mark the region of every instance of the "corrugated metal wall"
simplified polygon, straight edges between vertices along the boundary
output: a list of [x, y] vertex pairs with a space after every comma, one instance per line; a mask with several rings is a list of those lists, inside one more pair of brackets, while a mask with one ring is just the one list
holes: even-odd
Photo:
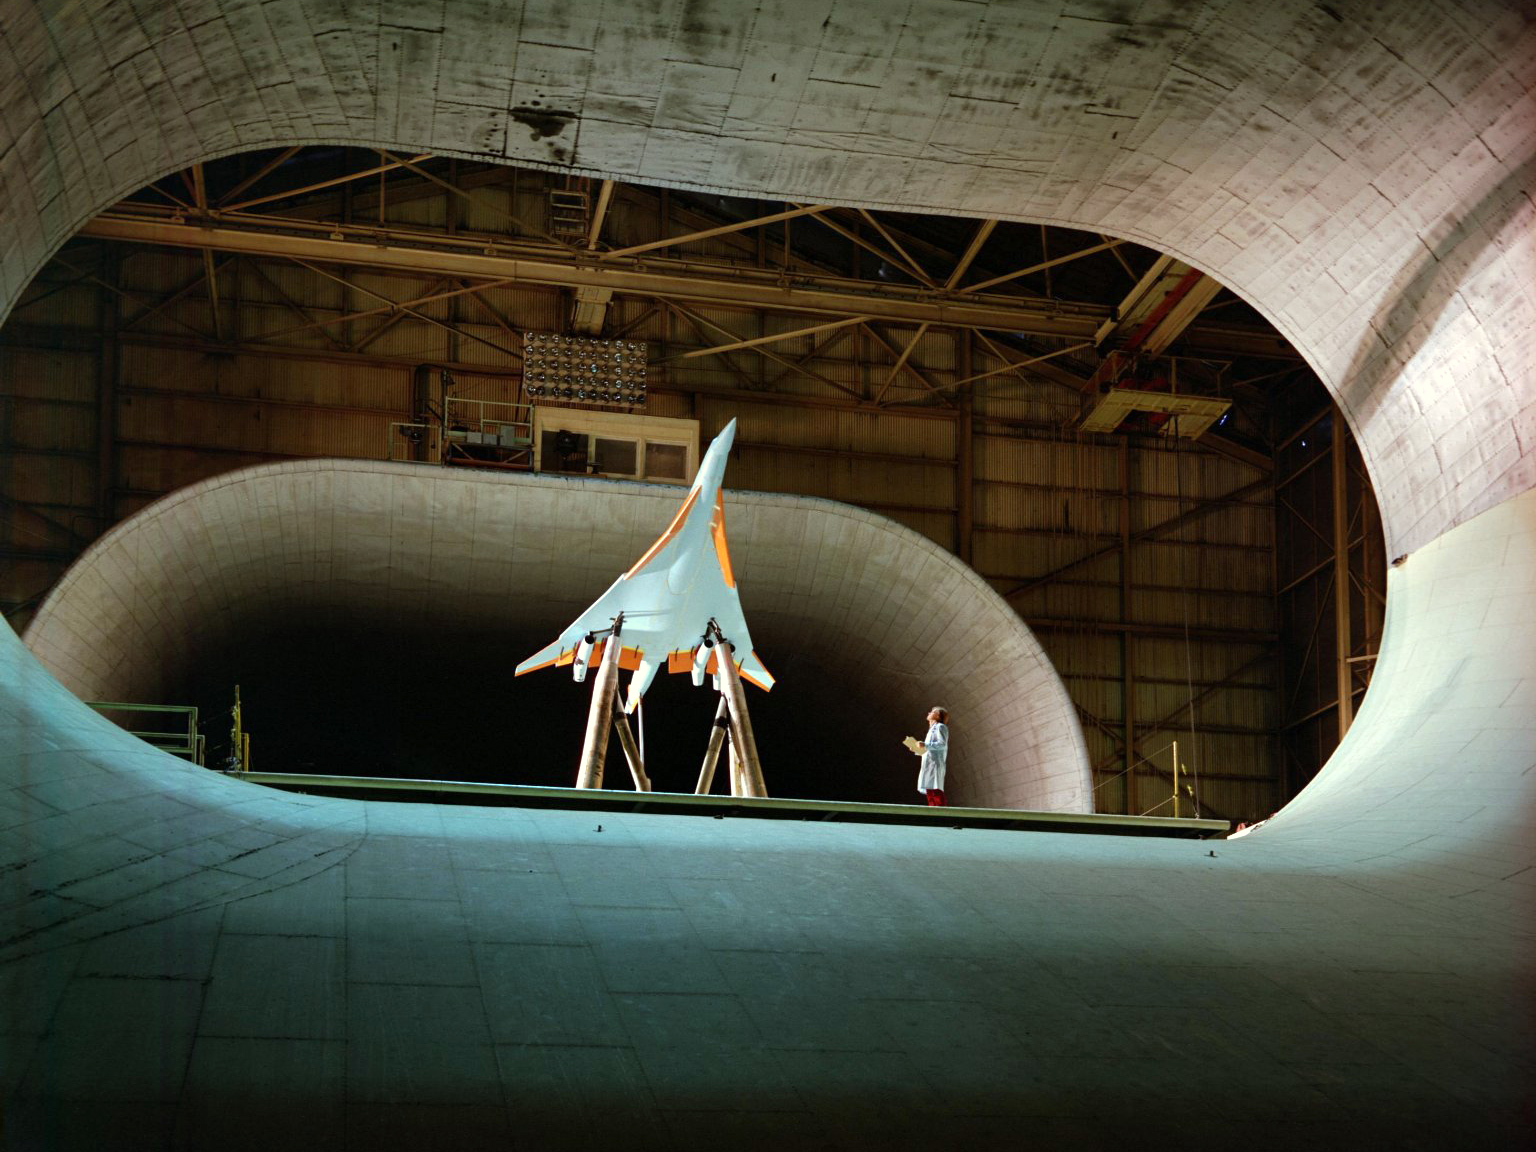
[[10, 620], [24, 621], [42, 593], [59, 577], [79, 550], [101, 530], [98, 494], [98, 388], [101, 371], [99, 342], [94, 339], [104, 290], [76, 271], [55, 267], [30, 287], [4, 331], [21, 336], [0, 342], [0, 598]]
[[[1335, 484], [1333, 423], [1340, 416], [1330, 408], [1296, 433], [1277, 455], [1277, 591], [1282, 639], [1285, 699], [1291, 704], [1281, 720], [1281, 770], [1286, 791], [1296, 792], [1316, 774], [1342, 737], [1338, 662], [1343, 655], [1352, 682], [1350, 715], [1360, 705], [1382, 634], [1385, 608], [1385, 545], [1377, 506], [1357, 448], [1346, 436], [1342, 445], [1342, 488]], [[1332, 542], [1337, 511], [1343, 513], [1347, 547], [1345, 556], [1347, 633], [1341, 637], [1334, 603], [1339, 591]]]

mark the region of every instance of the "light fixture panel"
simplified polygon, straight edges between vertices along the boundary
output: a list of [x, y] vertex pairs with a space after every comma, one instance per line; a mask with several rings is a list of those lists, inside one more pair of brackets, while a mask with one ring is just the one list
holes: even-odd
[[542, 404], [601, 406], [633, 409], [645, 406], [647, 395], [647, 346], [641, 341], [613, 340], [532, 331], [524, 332], [524, 390], [531, 401]]

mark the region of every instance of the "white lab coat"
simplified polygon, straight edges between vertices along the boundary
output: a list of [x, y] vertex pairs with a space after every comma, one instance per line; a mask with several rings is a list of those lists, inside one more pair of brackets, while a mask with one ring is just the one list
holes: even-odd
[[917, 792], [924, 793], [930, 789], [942, 790], [944, 786], [949, 735], [947, 724], [934, 722], [930, 726], [924, 739], [925, 751], [922, 756], [920, 770], [917, 782]]

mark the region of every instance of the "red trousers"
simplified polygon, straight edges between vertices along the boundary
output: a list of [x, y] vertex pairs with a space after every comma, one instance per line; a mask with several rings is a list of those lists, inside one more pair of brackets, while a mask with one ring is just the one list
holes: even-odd
[[928, 806], [946, 806], [946, 799], [943, 789], [925, 789]]

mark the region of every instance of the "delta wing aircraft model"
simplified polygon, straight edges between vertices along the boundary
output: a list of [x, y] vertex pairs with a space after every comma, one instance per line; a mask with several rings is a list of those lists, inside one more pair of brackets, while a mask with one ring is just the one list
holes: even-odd
[[[726, 538], [721, 483], [737, 427], [733, 418], [710, 444], [682, 507], [661, 537], [553, 642], [516, 666], [515, 676], [551, 666], [571, 666], [575, 681], [584, 681], [590, 668], [599, 669], [578, 787], [601, 785], [601, 752], [594, 775], [590, 763], [596, 738], [605, 744], [608, 713], [620, 668], [632, 671], [623, 712], [634, 712], [664, 661], [672, 673], [690, 672], [695, 686], [711, 675], [723, 691], [716, 732], [730, 728], [733, 760], [740, 755], [749, 776], [761, 777], [737, 677], [769, 691], [775, 682], [755, 652], [741, 608]], [[712, 740], [699, 791], [706, 791], [720, 741]], [[630, 735], [626, 721], [618, 720], [621, 739]], [[636, 772], [636, 786], [645, 787], [642, 770]], [[759, 794], [749, 780], [745, 794]]]

